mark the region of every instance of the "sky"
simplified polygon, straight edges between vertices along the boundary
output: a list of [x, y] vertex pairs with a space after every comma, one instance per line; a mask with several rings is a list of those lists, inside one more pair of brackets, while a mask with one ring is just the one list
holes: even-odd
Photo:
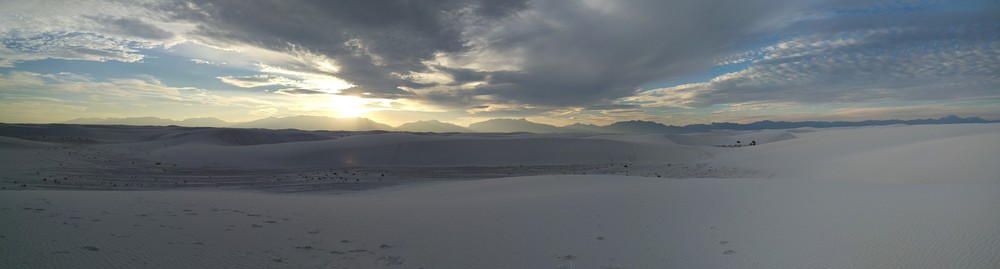
[[287, 0], [177, 1], [170, 0], [96, 1], [3, 0], [0, 16], [0, 122], [50, 123], [90, 117], [157, 117], [177, 120], [210, 116], [233, 122], [298, 115], [367, 118], [392, 125], [421, 120], [436, 120], [463, 125], [492, 118], [521, 118], [554, 125], [601, 124], [630, 120], [646, 120], [676, 125], [716, 122], [750, 122], [762, 120], [842, 120], [935, 118], [948, 115], [1000, 118], [1000, 1], [733, 0], [578, 0], [344, 0], [322, 1]]

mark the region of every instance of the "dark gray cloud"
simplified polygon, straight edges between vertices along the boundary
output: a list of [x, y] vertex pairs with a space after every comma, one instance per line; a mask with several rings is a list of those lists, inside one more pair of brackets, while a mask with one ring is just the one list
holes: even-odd
[[[628, 109], [640, 104], [676, 102], [662, 98], [683, 98], [683, 104], [701, 106], [751, 101], [840, 102], [877, 99], [898, 100], [926, 100], [943, 96], [995, 94], [997, 38], [997, 5], [980, 1], [958, 4], [936, 1], [815, 1], [769, 0], [668, 1], [650, 0], [618, 1], [483, 1], [479, 0], [401, 1], [340, 0], [336, 1], [278, 1], [274, 0], [224, 1], [193, 0], [156, 5], [172, 19], [196, 23], [198, 28], [193, 34], [213, 41], [252, 45], [280, 51], [302, 49], [334, 59], [341, 68], [335, 75], [357, 86], [340, 93], [385, 98], [407, 98], [446, 107], [466, 109], [484, 106], [547, 108]], [[658, 79], [690, 75], [726, 60], [752, 61], [751, 68], [687, 90], [689, 94], [639, 92], [639, 86]], [[433, 82], [416, 79], [414, 73], [443, 75], [451, 81]], [[964, 90], [948, 92], [948, 85], [960, 85]]]
[[654, 1], [596, 2], [597, 6], [571, 1], [536, 2], [540, 14], [519, 20], [503, 27], [490, 40], [498, 40], [491, 46], [500, 51], [523, 51], [526, 62], [521, 70], [492, 74], [488, 84], [477, 89], [482, 93], [533, 104], [560, 106], [586, 104], [614, 99], [634, 94], [640, 84], [662, 77], [684, 75], [707, 66], [722, 53], [737, 49], [767, 23], [770, 18], [786, 16], [780, 6], [796, 6], [791, 1]]
[[405, 96], [411, 93], [397, 89], [401, 86], [422, 87], [427, 85], [407, 81], [394, 74], [406, 74], [412, 71], [425, 71], [428, 67], [422, 62], [433, 58], [435, 53], [460, 51], [466, 48], [458, 20], [468, 9], [485, 19], [509, 14], [525, 4], [520, 1], [378, 1], [356, 0], [320, 1], [276, 1], [264, 0], [242, 1], [196, 1], [176, 1], [156, 6], [174, 19], [194, 22], [199, 24], [196, 34], [215, 40], [254, 45], [277, 50], [288, 50], [292, 44], [334, 58], [342, 68], [338, 75], [347, 79], [358, 87], [344, 91], [348, 93], [368, 93], [387, 96]]
[[639, 105], [625, 104], [598, 104], [596, 105], [592, 105], [585, 108], [588, 110], [628, 110], [635, 109], [640, 107]]
[[434, 68], [450, 76], [453, 80], [453, 82], [448, 84], [452, 86], [459, 85], [470, 82], [484, 81], [488, 76], [490, 72], [484, 72], [466, 68], [451, 68], [443, 66], [435, 66]]
[[448, 91], [433, 91], [429, 92], [426, 92], [421, 95], [422, 101], [441, 106], [452, 108], [486, 108], [490, 106], [483, 104], [481, 100], [476, 100], [474, 93], [467, 91], [460, 91], [456, 92]]
[[661, 77], [681, 74], [712, 64], [710, 59], [738, 44], [770, 18], [782, 12], [777, 6], [792, 5], [792, 1], [771, 0], [751, 1], [663, 1], [595, 2], [591, 4], [575, 1], [279, 1], [255, 0], [251, 1], [196, 1], [175, 3], [159, 6], [174, 18], [199, 23], [197, 33], [203, 37], [282, 50], [293, 44], [332, 57], [344, 68], [337, 75], [359, 86], [344, 93], [366, 92], [391, 97], [413, 96], [397, 87], [424, 88], [435, 84], [416, 83], [398, 75], [431, 70], [426, 61], [433, 60], [438, 53], [461, 53], [474, 50], [483, 51], [492, 57], [510, 57], [521, 62], [517, 70], [489, 72], [456, 66], [436, 68], [456, 79], [452, 85], [479, 80], [488, 82], [476, 89], [476, 95], [489, 95], [498, 100], [536, 105], [580, 105], [606, 101], [633, 94], [639, 84]]

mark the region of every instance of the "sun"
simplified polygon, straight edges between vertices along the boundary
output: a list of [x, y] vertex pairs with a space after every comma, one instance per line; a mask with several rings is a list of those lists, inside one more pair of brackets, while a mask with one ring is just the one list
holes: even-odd
[[369, 112], [366, 105], [367, 102], [361, 98], [352, 96], [338, 96], [331, 96], [332, 100], [328, 104], [330, 108], [338, 114], [337, 116], [347, 118], [352, 118], [359, 117]]

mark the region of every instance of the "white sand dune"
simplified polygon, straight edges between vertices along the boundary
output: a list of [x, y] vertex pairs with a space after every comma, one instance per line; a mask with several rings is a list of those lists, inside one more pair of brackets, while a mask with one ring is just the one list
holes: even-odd
[[[1000, 169], [1000, 124], [949, 125], [779, 130], [678, 135], [588, 135], [355, 133], [141, 127], [1, 126], [0, 154], [5, 160], [0, 185], [0, 268], [885, 268], [996, 268], [1000, 263]], [[758, 141], [754, 147], [722, 148], [737, 141]], [[430, 180], [442, 174], [453, 174], [454, 178], [492, 178], [477, 180]], [[108, 189], [88, 192], [53, 189]], [[278, 190], [308, 191], [299, 193], [272, 193]]]
[[1000, 179], [1000, 165], [996, 165], [1000, 157], [1000, 124], [964, 124], [960, 125], [943, 125], [893, 126], [835, 129], [796, 134], [798, 138], [733, 151], [716, 156], [712, 163], [722, 166], [749, 167], [769, 171], [776, 177], [861, 180], [868, 181], [930, 182], [978, 182], [997, 183]]
[[3, 148], [5, 150], [13, 150], [32, 149], [47, 148], [56, 146], [56, 144], [52, 143], [34, 141], [16, 138], [0, 136], [0, 148]]
[[759, 179], [721, 179], [667, 180], [651, 178], [599, 176], [539, 176], [407, 186], [345, 195], [283, 195], [221, 191], [89, 192], [41, 191], [4, 193], [3, 198], [0, 268], [44, 268], [77, 265], [92, 268], [510, 268], [990, 268], [1000, 262], [1000, 212], [996, 211], [998, 185], [880, 183]]
[[[190, 128], [184, 127], [74, 126], [54, 126], [50, 127], [26, 126], [19, 128], [7, 126], [0, 129], [7, 136], [27, 138], [36, 140], [68, 143], [62, 146], [73, 152], [92, 151], [98, 159], [121, 160], [121, 155], [144, 162], [175, 164], [184, 167], [281, 168], [302, 167], [366, 167], [433, 166], [437, 167], [460, 166], [560, 165], [618, 163], [658, 164], [666, 162], [691, 162], [709, 158], [711, 150], [695, 145], [680, 145], [663, 138], [655, 141], [635, 141], [626, 136], [592, 136], [565, 134], [431, 134], [364, 132], [315, 132], [288, 130]], [[53, 162], [78, 163], [78, 159], [64, 152], [64, 156], [40, 152], [33, 155], [47, 155], [31, 161], [36, 163], [22, 168], [40, 170]]]
[[160, 156], [166, 161], [188, 165], [196, 165], [202, 163], [216, 163], [221, 165], [262, 167], [313, 166], [327, 165], [340, 166], [457, 166], [480, 165], [537, 165], [630, 162], [640, 163], [693, 161], [708, 158], [708, 154], [697, 148], [654, 143], [636, 143], [599, 139], [581, 139], [573, 137], [527, 137], [519, 138], [467, 135], [443, 137], [437, 136], [393, 133], [348, 137], [330, 140], [232, 147], [194, 143], [155, 150], [152, 154]]
[[0, 159], [5, 160], [0, 163], [0, 170], [9, 171], [32, 163], [23, 162], [23, 155], [29, 155], [33, 152], [49, 148], [56, 147], [58, 144], [28, 140], [10, 137], [0, 136], [0, 150]]

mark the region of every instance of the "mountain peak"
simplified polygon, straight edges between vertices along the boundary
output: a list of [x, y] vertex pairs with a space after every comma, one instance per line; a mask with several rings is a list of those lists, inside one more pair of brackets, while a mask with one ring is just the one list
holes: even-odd
[[552, 125], [537, 123], [529, 121], [523, 118], [519, 119], [497, 118], [471, 124], [469, 128], [478, 132], [521, 132], [544, 133], [553, 133], [564, 132], [559, 128]]
[[234, 127], [249, 128], [278, 129], [320, 130], [339, 131], [361, 131], [384, 130], [392, 130], [391, 126], [379, 123], [366, 118], [337, 118], [322, 116], [299, 115], [280, 118], [272, 117], [235, 125]]
[[435, 120], [424, 120], [413, 122], [405, 123], [395, 128], [396, 131], [419, 132], [471, 132], [472, 130], [468, 128], [449, 123], [447, 123]]

